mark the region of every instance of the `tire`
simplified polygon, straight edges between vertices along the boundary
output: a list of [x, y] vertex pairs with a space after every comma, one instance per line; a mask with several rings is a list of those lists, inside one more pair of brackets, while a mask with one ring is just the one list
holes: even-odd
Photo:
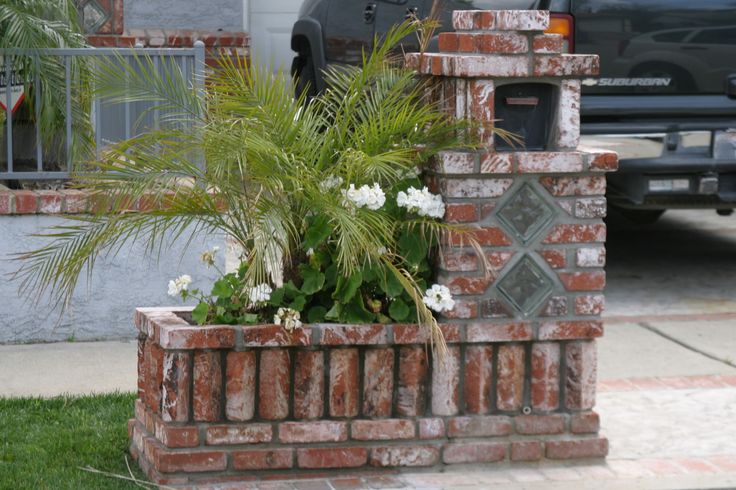
[[295, 87], [295, 95], [298, 99], [304, 93], [307, 101], [308, 101], [317, 95], [316, 78], [316, 74], [313, 62], [310, 55], [296, 57], [294, 61]]

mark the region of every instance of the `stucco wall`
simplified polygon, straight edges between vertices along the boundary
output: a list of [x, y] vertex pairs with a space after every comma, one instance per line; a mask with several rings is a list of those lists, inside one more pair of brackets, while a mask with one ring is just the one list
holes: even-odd
[[[91, 284], [82, 278], [72, 303], [66, 313], [60, 319], [58, 311], [50, 311], [47, 301], [34, 306], [18, 295], [18, 284], [9, 280], [6, 274], [16, 270], [19, 264], [9, 260], [11, 254], [37, 248], [46, 242], [41, 238], [29, 236], [49, 226], [65, 222], [62, 217], [42, 215], [0, 217], [0, 343], [16, 343], [36, 341], [62, 341], [71, 338], [83, 340], [135, 338], [136, 332], [133, 323], [134, 307], [142, 306], [182, 305], [181, 298], [172, 298], [167, 295], [167, 285], [169, 280], [181, 274], [190, 274], [194, 280], [192, 287], [210, 288], [215, 276], [214, 270], [207, 270], [198, 258], [202, 250], [218, 245], [224, 251], [224, 241], [220, 236], [195, 240], [185, 253], [181, 244], [177, 244], [158, 261], [144, 258], [143, 246], [139, 243], [124, 247], [115, 257], [101, 257], [95, 266]], [[220, 254], [220, 264], [224, 257]]]
[[196, 0], [124, 0], [124, 23], [126, 29], [145, 28], [194, 29], [236, 31], [243, 31], [243, 0], [210, 0], [206, 1]]

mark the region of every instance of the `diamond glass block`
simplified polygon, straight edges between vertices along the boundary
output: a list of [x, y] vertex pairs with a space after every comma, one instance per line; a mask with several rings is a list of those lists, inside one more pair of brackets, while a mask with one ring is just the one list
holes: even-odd
[[110, 13], [105, 11], [95, 0], [89, 0], [82, 8], [83, 21], [85, 32], [94, 33], [108, 20]]
[[497, 215], [499, 220], [505, 227], [519, 238], [523, 242], [527, 242], [539, 233], [549, 222], [553, 215], [553, 211], [550, 207], [529, 184], [525, 184], [498, 210]]
[[525, 315], [532, 314], [551, 293], [553, 289], [553, 282], [545, 273], [530, 257], [526, 255], [498, 282], [498, 289], [513, 306]]

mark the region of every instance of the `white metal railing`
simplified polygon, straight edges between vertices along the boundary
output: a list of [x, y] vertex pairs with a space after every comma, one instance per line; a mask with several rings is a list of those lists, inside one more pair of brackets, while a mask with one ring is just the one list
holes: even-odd
[[[204, 43], [196, 41], [193, 48], [97, 48], [41, 49], [26, 50], [16, 49], [0, 49], [0, 86], [5, 85], [4, 103], [5, 107], [5, 126], [0, 137], [0, 180], [39, 180], [68, 178], [73, 164], [71, 147], [73, 135], [72, 87], [75, 82], [72, 78], [71, 61], [73, 57], [101, 57], [112, 58], [121, 57], [129, 63], [137, 57], [151, 57], [154, 68], [161, 75], [164, 63], [176, 63], [180, 71], [201, 94], [204, 89], [205, 67], [205, 54]], [[21, 57], [29, 57], [32, 63], [39, 63], [41, 56], [53, 56], [61, 58], [65, 73], [63, 87], [42, 87], [37, 75], [32, 82], [35, 96], [32, 106], [35, 111], [35, 120], [39, 119], [41, 107], [38, 101], [43, 90], [63, 90], [65, 102], [63, 141], [63, 154], [51, 155], [44, 151], [42, 134], [38, 124], [33, 124], [22, 127], [14, 123], [12, 108], [12, 96], [8, 81], [19, 78], [12, 61]], [[157, 128], [161, 114], [157, 108], [151, 109], [152, 103], [138, 102], [128, 102], [112, 105], [95, 96], [91, 103], [91, 126], [93, 130], [97, 155], [108, 144], [132, 137], [150, 127]]]

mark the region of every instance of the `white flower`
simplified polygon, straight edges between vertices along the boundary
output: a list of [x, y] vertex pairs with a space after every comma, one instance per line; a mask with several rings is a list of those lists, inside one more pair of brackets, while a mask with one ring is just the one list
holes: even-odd
[[201, 261], [209, 267], [214, 266], [216, 253], [219, 251], [219, 246], [215, 246], [211, 251], [208, 250], [202, 253], [200, 257]]
[[181, 291], [187, 290], [189, 285], [192, 281], [191, 276], [184, 274], [173, 280], [170, 280], [168, 284], [168, 295], [173, 296], [177, 296], [183, 292]]
[[452, 299], [449, 288], [443, 285], [435, 284], [426, 291], [423, 300], [424, 304], [429, 308], [437, 312], [445, 312], [453, 309], [455, 305], [455, 301]]
[[319, 187], [322, 192], [332, 189], [339, 186], [343, 184], [343, 178], [339, 176], [330, 175], [330, 176], [320, 183]]
[[284, 329], [288, 331], [293, 331], [294, 329], [301, 328], [302, 324], [300, 320], [300, 313], [297, 311], [289, 308], [285, 308], [281, 307], [274, 316], [274, 323], [277, 325], [283, 325]]
[[421, 216], [425, 216], [435, 218], [442, 218], [445, 213], [445, 205], [440, 195], [431, 194], [426, 186], [421, 190], [411, 187], [406, 192], [399, 192], [397, 195], [397, 206], [406, 208], [411, 212], [415, 213]]
[[384, 204], [386, 199], [385, 194], [377, 182], [371, 187], [364, 185], [357, 189], [351, 183], [348, 190], [343, 190], [342, 194], [344, 198], [343, 205], [351, 204], [359, 208], [364, 206], [372, 210], [379, 210]]
[[306, 256], [309, 257], [310, 257], [314, 254], [314, 250], [313, 248], [309, 248], [306, 252]]
[[377, 253], [380, 255], [385, 255], [388, 251], [386, 247], [382, 246], [380, 246], [379, 248], [378, 246]]
[[266, 283], [263, 283], [250, 289], [249, 294], [249, 298], [250, 302], [254, 305], [260, 303], [268, 301], [272, 292], [272, 288]]

